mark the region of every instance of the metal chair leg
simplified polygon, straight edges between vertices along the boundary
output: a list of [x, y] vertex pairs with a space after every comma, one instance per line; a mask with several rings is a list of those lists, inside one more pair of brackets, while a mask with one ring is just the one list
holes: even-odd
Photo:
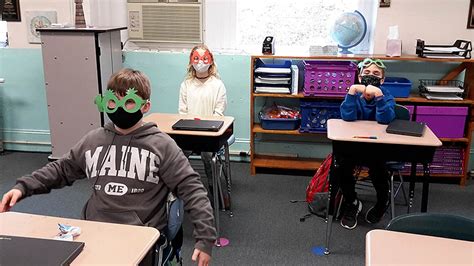
[[405, 204], [405, 206], [408, 206], [408, 200], [404, 185], [403, 176], [400, 172], [400, 171], [398, 172], [400, 180], [400, 184], [402, 191], [403, 196]]
[[395, 196], [396, 194], [394, 190], [394, 172], [393, 170], [390, 176], [390, 196], [391, 214], [391, 215], [392, 220], [395, 216]]

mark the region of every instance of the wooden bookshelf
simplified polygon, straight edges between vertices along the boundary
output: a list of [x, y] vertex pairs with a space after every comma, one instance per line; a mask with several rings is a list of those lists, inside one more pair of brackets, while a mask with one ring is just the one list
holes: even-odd
[[445, 175], [433, 174], [432, 177], [445, 177], [450, 179], [454, 178], [459, 179], [461, 185], [464, 185], [467, 179], [471, 142], [471, 133], [473, 129], [474, 121], [474, 109], [472, 108], [474, 104], [474, 59], [459, 59], [449, 58], [443, 59], [425, 58], [421, 58], [415, 55], [404, 55], [400, 57], [387, 57], [383, 55], [349, 55], [327, 56], [284, 56], [262, 55], [261, 56], [251, 56], [250, 81], [250, 138], [251, 172], [253, 176], [256, 172], [256, 168], [292, 169], [309, 170], [315, 169], [320, 166], [322, 159], [293, 157], [287, 158], [279, 156], [272, 156], [259, 154], [255, 148], [256, 134], [268, 134], [291, 135], [295, 136], [295, 141], [302, 136], [311, 136], [311, 134], [317, 135], [319, 138], [324, 137], [325, 132], [320, 133], [300, 133], [299, 130], [267, 130], [263, 129], [255, 118], [255, 100], [258, 98], [283, 98], [292, 99], [298, 101], [304, 98], [308, 99], [327, 100], [341, 100], [341, 97], [305, 97], [301, 91], [298, 95], [284, 94], [262, 93], [254, 93], [253, 88], [254, 74], [253, 72], [256, 59], [275, 59], [298, 60], [316, 60], [359, 61], [367, 57], [377, 58], [386, 61], [404, 61], [434, 63], [459, 63], [451, 71], [443, 76], [440, 80], [448, 80], [456, 78], [460, 73], [464, 71], [464, 82], [467, 86], [468, 94], [465, 100], [459, 101], [450, 101], [430, 100], [415, 94], [411, 95], [407, 98], [396, 98], [396, 102], [403, 105], [426, 106], [465, 106], [469, 108], [465, 128], [465, 137], [461, 138], [440, 138], [444, 145], [457, 145], [462, 147], [465, 151], [463, 159], [464, 166], [463, 175]]

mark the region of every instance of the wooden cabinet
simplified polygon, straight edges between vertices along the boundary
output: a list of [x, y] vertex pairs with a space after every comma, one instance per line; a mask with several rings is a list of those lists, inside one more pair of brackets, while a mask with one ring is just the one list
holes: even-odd
[[[255, 147], [259, 140], [256, 136], [265, 135], [273, 135], [290, 136], [288, 143], [296, 141], [300, 138], [310, 136], [315, 136], [315, 138], [326, 138], [326, 132], [318, 133], [300, 133], [299, 130], [266, 130], [262, 128], [256, 115], [260, 111], [255, 104], [259, 98], [272, 99], [281, 99], [298, 102], [302, 99], [323, 99], [333, 101], [341, 98], [304, 97], [301, 91], [298, 95], [265, 93], [254, 93], [254, 73], [255, 63], [257, 59], [265, 59], [269, 60], [273, 59], [292, 60], [344, 60], [359, 61], [369, 56], [364, 55], [356, 56], [346, 56], [348, 55], [332, 56], [295, 57], [289, 56], [263, 56], [252, 56], [250, 74], [251, 79], [250, 90], [250, 143], [251, 165], [251, 173], [253, 176], [258, 168], [288, 169], [299, 170], [314, 170], [318, 168], [322, 160], [321, 158], [314, 158], [294, 156], [283, 156], [266, 152], [261, 152]], [[450, 101], [428, 100], [415, 94], [407, 98], [396, 98], [396, 102], [403, 105], [424, 106], [461, 106], [468, 107], [464, 137], [460, 138], [440, 138], [444, 145], [462, 147], [464, 151], [463, 162], [463, 173], [459, 175], [432, 174], [432, 176], [459, 180], [461, 185], [465, 184], [468, 173], [468, 169], [471, 141], [471, 133], [473, 129], [474, 116], [472, 107], [474, 102], [474, 60], [464, 59], [434, 59], [422, 58], [410, 55], [392, 58], [383, 56], [371, 55], [372, 58], [377, 58], [387, 61], [406, 61], [417, 62], [425, 64], [441, 64], [450, 63], [453, 67], [450, 71], [443, 76], [443, 80], [455, 79], [460, 74], [464, 71], [464, 83], [467, 84], [468, 95], [463, 101]], [[417, 84], [418, 80], [411, 80]]]

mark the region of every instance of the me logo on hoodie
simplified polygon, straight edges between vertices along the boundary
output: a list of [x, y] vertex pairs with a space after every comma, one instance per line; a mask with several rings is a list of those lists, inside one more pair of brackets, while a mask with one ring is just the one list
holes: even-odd
[[120, 196], [124, 195], [128, 191], [128, 187], [125, 185], [120, 183], [110, 182], [105, 185], [104, 192], [109, 195]]

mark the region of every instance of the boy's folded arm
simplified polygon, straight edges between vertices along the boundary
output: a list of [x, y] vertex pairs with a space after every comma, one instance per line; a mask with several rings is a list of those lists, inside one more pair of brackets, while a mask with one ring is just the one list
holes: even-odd
[[357, 106], [356, 101], [357, 95], [347, 94], [344, 101], [342, 103], [340, 107], [341, 117], [343, 120], [348, 121], [353, 121], [357, 120]]
[[395, 102], [393, 96], [381, 96], [383, 97], [378, 97], [376, 100], [376, 119], [378, 123], [384, 124], [388, 124], [395, 119], [395, 112], [394, 108], [395, 106]]

